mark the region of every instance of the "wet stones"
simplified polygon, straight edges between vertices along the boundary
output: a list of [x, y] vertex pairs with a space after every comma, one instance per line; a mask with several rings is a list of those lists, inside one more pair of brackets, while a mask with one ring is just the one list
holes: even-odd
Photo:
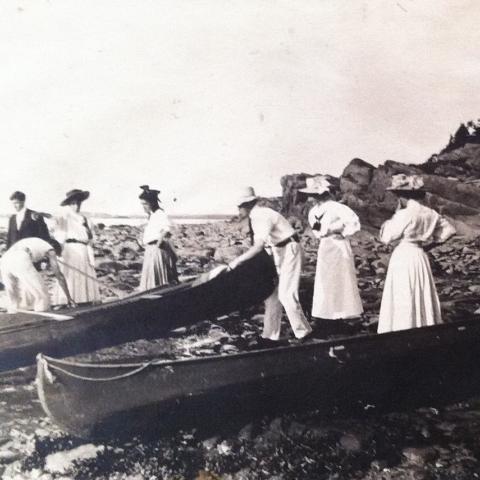
[[425, 464], [433, 462], [438, 456], [438, 452], [434, 448], [430, 447], [421, 448], [417, 448], [409, 447], [411, 448], [406, 448], [402, 451], [402, 455], [405, 457], [406, 461], [414, 465], [419, 466], [424, 466]]
[[341, 436], [339, 443], [341, 448], [348, 452], [358, 452], [362, 450], [362, 442], [359, 436], [352, 433], [348, 433]]

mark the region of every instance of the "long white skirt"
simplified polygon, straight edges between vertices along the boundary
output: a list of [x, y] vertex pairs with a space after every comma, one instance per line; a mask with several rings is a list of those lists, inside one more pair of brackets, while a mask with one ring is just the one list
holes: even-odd
[[[92, 264], [92, 253], [87, 245], [76, 243], [65, 243], [62, 254], [62, 256], [59, 260], [60, 268], [64, 275], [71, 297], [77, 304], [84, 303], [97, 303], [101, 301], [99, 286], [96, 280], [96, 274], [94, 266]], [[54, 291], [53, 300], [54, 304], [64, 305], [68, 302], [62, 288], [57, 284]]]
[[312, 316], [325, 319], [344, 319], [357, 317], [364, 313], [358, 287], [353, 255], [349, 240], [339, 237], [323, 237], [320, 241], [318, 250], [312, 309]]
[[402, 242], [395, 248], [390, 260], [382, 298], [379, 318], [378, 333], [382, 333], [432, 325], [442, 323], [441, 314], [441, 308], [428, 258], [425, 252], [416, 243]]
[[144, 258], [142, 268], [139, 290], [142, 291], [150, 289], [159, 286], [165, 285], [169, 283], [168, 265], [170, 260], [169, 254], [164, 250], [155, 245], [146, 245], [145, 248]]

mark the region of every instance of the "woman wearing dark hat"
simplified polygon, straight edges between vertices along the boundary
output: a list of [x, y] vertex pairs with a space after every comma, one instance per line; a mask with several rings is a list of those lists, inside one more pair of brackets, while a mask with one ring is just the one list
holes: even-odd
[[160, 206], [158, 196], [159, 190], [150, 189], [148, 185], [141, 186], [142, 192], [139, 196], [142, 205], [149, 218], [143, 234], [143, 243], [145, 251], [139, 289], [143, 291], [159, 286], [171, 283], [176, 283], [178, 279], [176, 268], [176, 255], [173, 246], [169, 240], [170, 236], [170, 222], [165, 212]]
[[[89, 192], [77, 189], [67, 192], [66, 197], [61, 203], [63, 210], [60, 216], [54, 217], [54, 235], [63, 245], [63, 252], [62, 257], [63, 261], [62, 270], [66, 279], [72, 298], [77, 304], [86, 303], [99, 303], [101, 299], [95, 271], [94, 255], [92, 246], [93, 240], [93, 226], [87, 218], [80, 213], [82, 202], [89, 197]], [[62, 290], [57, 289], [54, 296], [55, 304], [65, 304], [67, 300]]]
[[425, 196], [423, 179], [419, 176], [399, 174], [392, 176], [392, 185], [388, 189], [398, 197], [398, 207], [393, 217], [382, 225], [379, 239], [386, 244], [399, 241], [390, 258], [383, 294], [379, 318], [378, 333], [382, 333], [442, 323], [440, 305], [428, 258], [423, 248], [442, 243], [455, 234], [455, 229], [448, 221], [435, 211], [419, 203]]

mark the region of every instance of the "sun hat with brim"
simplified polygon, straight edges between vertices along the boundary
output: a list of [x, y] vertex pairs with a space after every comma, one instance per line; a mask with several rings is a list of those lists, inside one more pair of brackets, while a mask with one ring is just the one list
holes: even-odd
[[241, 194], [237, 200], [237, 206], [240, 206], [244, 204], [249, 203], [253, 201], [258, 199], [253, 188], [254, 187], [246, 187]]
[[65, 206], [69, 204], [73, 201], [83, 201], [87, 199], [89, 197], [90, 193], [89, 191], [85, 191], [78, 189], [74, 189], [66, 193], [66, 198], [61, 202], [60, 206]]
[[424, 182], [422, 177], [418, 175], [397, 174], [392, 176], [391, 182], [391, 186], [385, 189], [391, 191], [422, 191], [424, 188]]
[[305, 194], [316, 195], [320, 195], [324, 193], [329, 192], [332, 187], [331, 183], [330, 183], [326, 177], [322, 176], [311, 177], [306, 179], [306, 187], [297, 191]]

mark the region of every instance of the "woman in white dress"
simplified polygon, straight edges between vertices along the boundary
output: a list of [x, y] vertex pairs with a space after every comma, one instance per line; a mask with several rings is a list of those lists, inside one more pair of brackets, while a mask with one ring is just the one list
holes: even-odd
[[169, 239], [171, 235], [170, 230], [171, 224], [165, 212], [160, 206], [158, 197], [159, 191], [150, 189], [148, 185], [139, 187], [143, 190], [139, 197], [143, 207], [149, 218], [143, 234], [143, 243], [145, 250], [139, 289], [141, 291], [147, 290], [159, 286], [178, 282], [178, 277], [176, 269], [176, 263], [177, 257], [173, 246]]
[[430, 248], [449, 239], [455, 233], [455, 229], [448, 221], [435, 211], [419, 203], [425, 196], [423, 179], [419, 176], [408, 176], [400, 174], [392, 176], [392, 185], [388, 189], [396, 194], [398, 201], [397, 211], [392, 218], [384, 223], [380, 232], [380, 240], [386, 244], [399, 241], [390, 258], [382, 299], [379, 318], [378, 333], [382, 333], [438, 324], [442, 322], [440, 304], [427, 255], [422, 247]]
[[298, 191], [314, 198], [317, 203], [309, 212], [308, 219], [314, 236], [320, 240], [318, 250], [312, 309], [312, 317], [330, 320], [357, 318], [364, 312], [359, 292], [353, 254], [348, 237], [360, 230], [360, 222], [358, 216], [347, 206], [333, 200], [330, 193], [331, 185], [325, 177], [319, 176], [307, 179], [307, 187]]
[[[95, 264], [93, 248], [93, 226], [89, 219], [80, 213], [82, 202], [89, 197], [89, 192], [77, 189], [67, 192], [65, 199], [61, 202], [62, 210], [60, 215], [53, 217], [54, 223], [54, 236], [62, 243], [63, 248], [61, 268], [66, 279], [72, 297], [77, 304], [94, 303], [99, 303], [101, 300], [98, 283], [96, 279]], [[54, 294], [54, 303], [61, 305], [67, 302], [63, 291], [57, 288]]]

